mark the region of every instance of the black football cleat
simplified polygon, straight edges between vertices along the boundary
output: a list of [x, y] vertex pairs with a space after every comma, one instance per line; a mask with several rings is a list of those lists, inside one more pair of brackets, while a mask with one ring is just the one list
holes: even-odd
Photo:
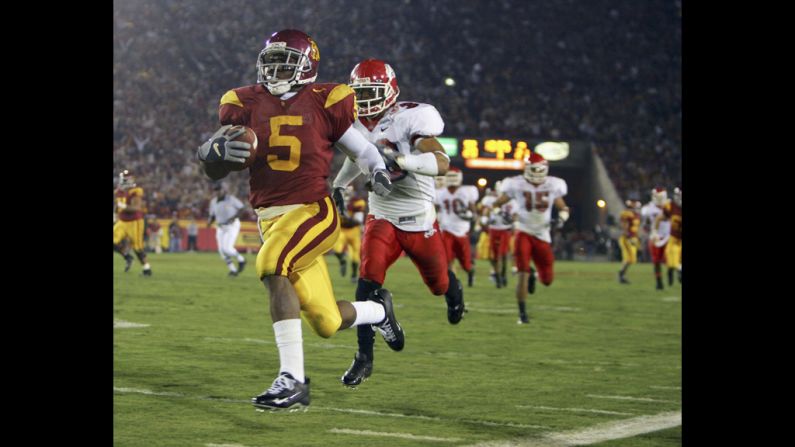
[[618, 282], [622, 284], [630, 284], [630, 283], [624, 276], [619, 273], [618, 278]]
[[346, 277], [347, 269], [347, 264], [344, 258], [340, 260], [340, 274], [342, 278]]
[[458, 289], [458, 299], [452, 299], [445, 294], [445, 298], [447, 305], [447, 312], [448, 322], [451, 324], [458, 324], [461, 320], [465, 311], [466, 311], [463, 296], [463, 288], [459, 280], [456, 280]]
[[472, 269], [467, 272], [468, 278], [468, 287], [472, 287], [474, 279], [475, 271], [474, 266]]
[[535, 270], [531, 268], [528, 278], [528, 293], [532, 295], [535, 291], [536, 281], [536, 272]]
[[234, 277], [238, 276], [238, 272], [234, 271], [229, 271], [228, 274], [229, 277]]
[[152, 270], [150, 269], [146, 269], [142, 271], [143, 276], [152, 276]]
[[518, 319], [517, 324], [529, 324], [529, 317], [526, 313], [522, 312], [520, 312], [519, 317], [519, 321]]
[[268, 389], [261, 394], [252, 398], [252, 404], [259, 410], [282, 411], [287, 411], [291, 412], [301, 410], [305, 411], [310, 403], [310, 379], [306, 377], [305, 383], [298, 382], [291, 374], [285, 372], [281, 372]]
[[386, 289], [381, 288], [372, 292], [369, 298], [370, 300], [381, 304], [384, 308], [386, 316], [382, 322], [378, 324], [372, 325], [372, 328], [379, 331], [390, 348], [395, 351], [399, 351], [403, 349], [404, 345], [404, 333], [402, 328], [395, 317], [391, 293]]
[[238, 275], [243, 272], [244, 268], [245, 268], [246, 262], [244, 259], [243, 261], [239, 262], [238, 265], [237, 273]]
[[135, 258], [131, 255], [129, 254], [124, 257], [125, 261], [125, 267], [124, 271], [125, 273], [129, 271], [133, 263], [134, 259]]
[[349, 368], [341, 378], [343, 384], [349, 387], [356, 387], [369, 378], [372, 374], [373, 364], [372, 360], [367, 358], [367, 355], [359, 352], [357, 352], [353, 362]]
[[657, 278], [656, 281], [656, 290], [663, 290], [664, 288], [662, 278]]

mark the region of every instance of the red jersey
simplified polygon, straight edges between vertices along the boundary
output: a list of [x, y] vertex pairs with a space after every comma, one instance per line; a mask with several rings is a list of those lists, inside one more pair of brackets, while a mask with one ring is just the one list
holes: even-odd
[[682, 214], [681, 207], [677, 205], [672, 201], [668, 201], [663, 208], [663, 212], [664, 216], [670, 219], [671, 224], [670, 235], [678, 239], [682, 239]]
[[342, 216], [341, 223], [341, 228], [351, 228], [356, 227], [362, 224], [362, 222], [357, 222], [352, 218], [356, 217], [356, 213], [362, 213], [358, 218], [363, 219], [367, 204], [365, 200], [361, 198], [353, 198], [348, 203], [346, 216]]
[[[140, 187], [134, 187], [126, 190], [118, 187], [114, 193], [117, 206], [120, 204], [129, 205], [133, 197], [137, 196], [143, 198], [143, 189]], [[118, 212], [119, 220], [124, 221], [132, 221], [142, 219], [144, 215], [142, 210], [134, 211], [119, 210]]]
[[327, 179], [333, 154], [333, 143], [337, 141], [357, 118], [354, 91], [346, 84], [324, 83], [313, 83], [303, 87], [293, 96], [285, 100], [271, 94], [260, 84], [241, 87], [228, 91], [220, 100], [219, 115], [221, 124], [244, 125], [253, 129], [258, 139], [256, 159], [250, 168], [250, 202], [253, 208], [314, 202], [328, 195]]
[[628, 227], [627, 234], [624, 235], [627, 237], [635, 237], [638, 235], [638, 231], [640, 224], [640, 216], [637, 212], [630, 210], [624, 210], [620, 215], [620, 220], [627, 223]]

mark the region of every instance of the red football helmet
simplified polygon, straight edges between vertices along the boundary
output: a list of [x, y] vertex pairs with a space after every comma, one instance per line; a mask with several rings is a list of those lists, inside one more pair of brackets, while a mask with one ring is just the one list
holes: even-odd
[[356, 65], [351, 72], [349, 86], [356, 92], [356, 101], [359, 116], [372, 116], [380, 113], [387, 109], [395, 103], [400, 93], [395, 73], [391, 66], [383, 61], [376, 59], [367, 59]]
[[524, 176], [530, 183], [537, 184], [542, 184], [545, 180], [547, 176], [549, 168], [548, 161], [538, 153], [532, 152], [529, 157], [525, 158]]
[[263, 50], [259, 54], [257, 62], [258, 77], [257, 82], [265, 85], [272, 95], [280, 95], [300, 86], [314, 82], [317, 76], [320, 56], [316, 42], [308, 35], [302, 31], [287, 29], [272, 34], [265, 42]]
[[655, 187], [651, 192], [652, 201], [655, 205], [659, 207], [663, 206], [667, 198], [667, 190], [662, 187]]

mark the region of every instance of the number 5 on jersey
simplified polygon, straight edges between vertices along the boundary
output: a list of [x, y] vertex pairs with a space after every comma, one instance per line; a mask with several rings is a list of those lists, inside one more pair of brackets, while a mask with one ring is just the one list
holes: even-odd
[[271, 133], [269, 140], [269, 150], [278, 147], [289, 147], [289, 159], [281, 159], [277, 154], [267, 154], [267, 161], [271, 169], [281, 171], [294, 171], [299, 167], [300, 163], [301, 142], [296, 136], [286, 135], [280, 135], [281, 126], [301, 126], [303, 123], [303, 117], [299, 115], [283, 115], [271, 117], [270, 121]]

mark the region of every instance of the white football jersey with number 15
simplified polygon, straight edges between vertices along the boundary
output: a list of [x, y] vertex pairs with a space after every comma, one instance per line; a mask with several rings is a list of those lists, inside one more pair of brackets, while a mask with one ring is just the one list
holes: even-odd
[[516, 210], [519, 216], [516, 225], [517, 229], [544, 241], [551, 242], [550, 226], [552, 209], [555, 199], [567, 195], [567, 184], [562, 178], [547, 176], [543, 184], [535, 185], [527, 181], [521, 174], [504, 180], [502, 186], [502, 192], [519, 203]]

